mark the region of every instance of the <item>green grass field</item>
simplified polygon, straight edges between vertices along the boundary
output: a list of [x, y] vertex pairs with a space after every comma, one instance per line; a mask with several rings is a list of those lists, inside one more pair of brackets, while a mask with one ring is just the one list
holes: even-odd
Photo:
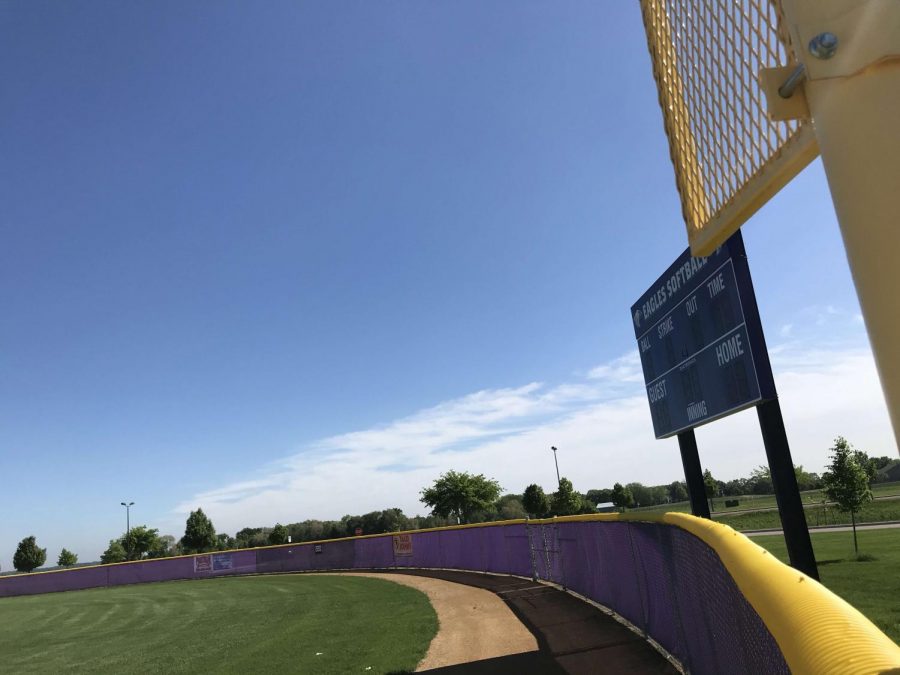
[[[900, 643], [900, 573], [900, 529], [890, 529], [858, 531], [860, 555], [874, 556], [875, 560], [863, 562], [855, 560], [853, 546], [852, 532], [824, 533], [819, 531], [811, 535], [822, 583], [862, 612], [894, 641]], [[785, 563], [789, 562], [783, 535], [753, 537], [753, 541], [770, 551]]]
[[[779, 529], [781, 526], [774, 495], [736, 497], [740, 502], [739, 507], [724, 509], [724, 498], [715, 498], [715, 509], [711, 514], [714, 520], [728, 525], [737, 530]], [[896, 483], [887, 483], [873, 486], [873, 495], [883, 498], [866, 504], [857, 516], [857, 522], [880, 522], [900, 520], [900, 499], [895, 498], [900, 491], [900, 486]], [[834, 505], [823, 505], [821, 491], [812, 491], [801, 494], [808, 526], [833, 525], [849, 525], [851, 521], [850, 514], [839, 511]], [[631, 512], [655, 513], [676, 512], [690, 512], [690, 504], [686, 502], [628, 510]], [[771, 509], [762, 511], [755, 511], [751, 509]]]
[[417, 590], [380, 579], [332, 576], [281, 575], [160, 583], [0, 599], [0, 671], [11, 673], [244, 673], [285, 672], [308, 673], [379, 673], [413, 670], [425, 653], [437, 629], [437, 617], [426, 596]]
[[[712, 513], [715, 518], [724, 513], [731, 513], [754, 509], [777, 508], [776, 500], [774, 495], [743, 495], [736, 497], [717, 497], [711, 500]], [[690, 503], [686, 501], [676, 503], [629, 509], [629, 511], [650, 512], [657, 512], [661, 513], [673, 511], [680, 512], [690, 512]], [[900, 483], [896, 482], [876, 484], [872, 486], [873, 497], [900, 497]], [[824, 497], [821, 490], [812, 490], [800, 493], [802, 502], [806, 508], [818, 507], [821, 512]], [[726, 500], [738, 500], [738, 506], [732, 507], [725, 507]], [[829, 525], [832, 511], [834, 507], [829, 507], [828, 511]]]
[[[745, 513], [713, 514], [714, 519], [718, 522], [728, 525], [737, 530], [778, 529], [782, 526], [777, 510]], [[900, 499], [888, 499], [870, 502], [861, 509], [856, 518], [857, 522], [880, 522], [900, 520]], [[822, 506], [817, 507], [806, 507], [804, 511], [808, 526], [842, 524], [849, 525], [851, 521], [850, 514], [842, 512], [833, 507], [828, 507], [826, 511]]]
[[[729, 512], [739, 510], [759, 508], [777, 508], [777, 503], [774, 495], [746, 495], [739, 497], [717, 497], [712, 500], [712, 506], [715, 512]], [[871, 489], [874, 497], [891, 497], [900, 496], [900, 483], [892, 482], [888, 483], [881, 483], [873, 485]], [[801, 491], [801, 499], [805, 506], [819, 505], [823, 504], [824, 496], [821, 490]], [[737, 498], [739, 505], [735, 507], [725, 507], [725, 501]]]

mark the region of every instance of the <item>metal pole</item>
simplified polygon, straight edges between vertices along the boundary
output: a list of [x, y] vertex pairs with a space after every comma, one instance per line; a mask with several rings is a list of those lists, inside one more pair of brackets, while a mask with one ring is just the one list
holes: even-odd
[[677, 435], [687, 487], [691, 503], [692, 514], [699, 517], [710, 519], [711, 517], [708, 503], [706, 496], [701, 465], [695, 435], [692, 428]]
[[553, 451], [554, 455], [554, 459], [556, 470], [558, 482], [558, 487], [561, 483], [560, 475], [559, 473], [557, 457], [556, 452], [557, 454], [557, 449], [555, 446], [551, 446], [551, 450]]
[[900, 316], [897, 293], [900, 288], [900, 228], [896, 222], [900, 206], [900, 136], [897, 117], [900, 110], [900, 70], [896, 56], [900, 51], [900, 3], [874, 0], [783, 0], [783, 9], [799, 59], [806, 65], [807, 79], [804, 90], [860, 304], [892, 422], [896, 443], [900, 438]]
[[135, 504], [132, 502], [128, 503], [122, 502], [120, 504], [126, 508], [126, 535], [130, 533], [130, 506]]
[[790, 452], [779, 401], [775, 398], [757, 405], [757, 410], [783, 531], [791, 565], [814, 579], [819, 580], [816, 563]]

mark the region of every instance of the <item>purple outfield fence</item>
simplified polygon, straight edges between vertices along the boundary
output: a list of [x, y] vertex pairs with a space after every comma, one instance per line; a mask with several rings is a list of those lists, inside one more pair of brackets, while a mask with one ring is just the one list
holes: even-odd
[[785, 658], [765, 624], [744, 597], [715, 551], [695, 535], [677, 527], [659, 522], [581, 521], [518, 522], [364, 537], [135, 562], [15, 576], [0, 577], [0, 597], [160, 581], [243, 574], [352, 569], [418, 568], [444, 568], [517, 575], [553, 582], [613, 610], [655, 641], [693, 673], [789, 673]]

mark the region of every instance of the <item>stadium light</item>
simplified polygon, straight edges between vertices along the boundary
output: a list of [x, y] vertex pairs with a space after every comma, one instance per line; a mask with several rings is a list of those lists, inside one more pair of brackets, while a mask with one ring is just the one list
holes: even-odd
[[120, 504], [126, 508], [126, 535], [130, 533], [130, 506], [134, 505], [134, 502], [125, 503], [124, 501]]
[[551, 450], [553, 451], [558, 483], [558, 488], [561, 483], [560, 475], [559, 473], [557, 455], [556, 456], [557, 450], [557, 446], [551, 446]]

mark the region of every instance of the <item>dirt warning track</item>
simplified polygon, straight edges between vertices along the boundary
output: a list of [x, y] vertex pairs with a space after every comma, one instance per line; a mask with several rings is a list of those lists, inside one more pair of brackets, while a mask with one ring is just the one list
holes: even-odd
[[556, 588], [514, 577], [444, 570], [405, 570], [346, 574], [381, 578], [410, 586], [427, 594], [438, 616], [439, 630], [416, 672], [427, 671], [444, 675], [489, 673], [493, 675], [538, 673], [579, 675], [613, 673], [636, 675], [655, 673], [670, 675], [680, 672], [643, 639], [594, 606]]
[[418, 665], [416, 672], [538, 650], [537, 640], [498, 596], [488, 590], [435, 578], [389, 573], [347, 573], [347, 575], [379, 578], [412, 587], [426, 594], [437, 614], [439, 625], [438, 631], [431, 643], [425, 657]]

